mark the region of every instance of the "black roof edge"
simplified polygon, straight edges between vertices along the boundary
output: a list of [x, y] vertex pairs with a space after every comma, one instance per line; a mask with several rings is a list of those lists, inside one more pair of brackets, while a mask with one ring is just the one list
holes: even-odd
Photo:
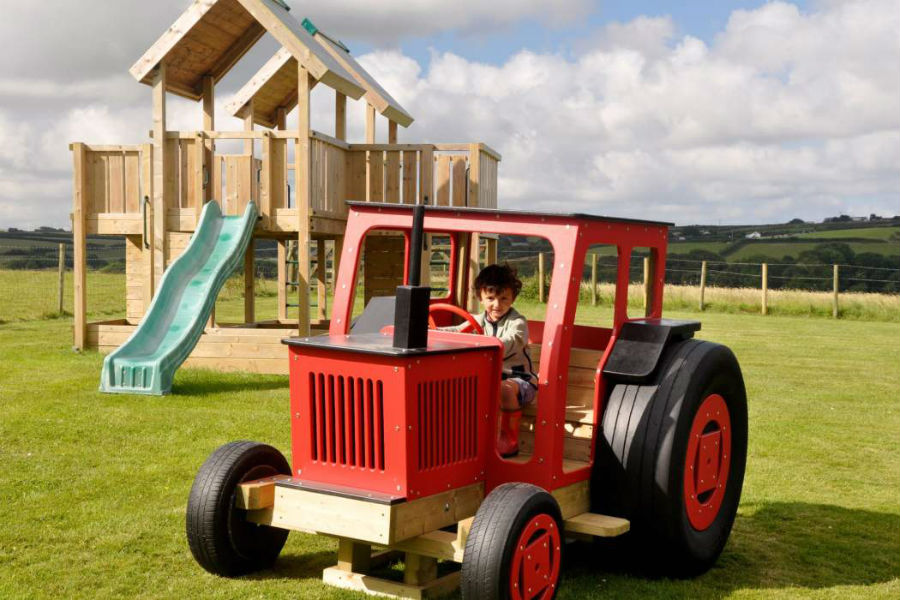
[[[581, 213], [558, 213], [534, 211], [507, 210], [471, 207], [426, 205], [426, 213], [434, 211], [441, 212], [463, 212], [473, 214], [527, 216], [578, 219], [586, 219], [596, 221], [624, 223], [670, 227], [674, 227], [674, 223], [668, 222], [604, 216]], [[351, 207], [359, 207], [410, 210], [416, 205], [408, 204], [382, 203], [378, 202], [353, 201], [347, 200], [346, 204]]]

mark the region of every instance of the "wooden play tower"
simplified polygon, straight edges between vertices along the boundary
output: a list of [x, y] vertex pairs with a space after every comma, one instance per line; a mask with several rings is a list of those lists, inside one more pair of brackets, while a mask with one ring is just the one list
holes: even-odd
[[[204, 203], [216, 200], [227, 215], [241, 215], [248, 201], [257, 202], [260, 217], [253, 238], [276, 240], [278, 248], [278, 317], [258, 321], [254, 304], [254, 242], [245, 257], [244, 323], [222, 323], [212, 319], [186, 364], [224, 370], [287, 373], [287, 348], [279, 342], [286, 336], [328, 330], [325, 255], [333, 255], [335, 269], [340, 260], [348, 200], [412, 204], [419, 203], [497, 208], [497, 167], [501, 156], [482, 143], [397, 143], [398, 125], [408, 127], [414, 119], [385, 91], [340, 42], [319, 30], [309, 21], [298, 22], [279, 0], [196, 0], [129, 70], [136, 80], [152, 88], [152, 127], [149, 142], [135, 145], [71, 144], [74, 164], [73, 221], [75, 260], [74, 346], [109, 352], [124, 342], [141, 320], [168, 265], [181, 253], [195, 228]], [[90, 234], [126, 236], [126, 318], [87, 323], [86, 236]], [[282, 47], [237, 93], [226, 109], [244, 122], [243, 131], [217, 131], [214, 116], [216, 85], [266, 32]], [[401, 282], [403, 238], [371, 235], [366, 241], [364, 296], [387, 295]], [[167, 93], [199, 102], [201, 127], [195, 131], [171, 131], [167, 126]], [[331, 136], [312, 129], [309, 93], [318, 84], [334, 89], [334, 130]], [[362, 144], [347, 141], [347, 97], [366, 102], [366, 139]], [[481, 251], [490, 259], [496, 252], [496, 241], [471, 238], [469, 250], [458, 255], [465, 269], [476, 270]], [[387, 120], [388, 144], [374, 143], [378, 113]], [[217, 153], [216, 144], [238, 139], [244, 148], [241, 153]], [[317, 278], [317, 315], [310, 319], [310, 279]], [[288, 115], [297, 110], [297, 128], [287, 128]], [[465, 305], [466, 290], [453, 291]]]

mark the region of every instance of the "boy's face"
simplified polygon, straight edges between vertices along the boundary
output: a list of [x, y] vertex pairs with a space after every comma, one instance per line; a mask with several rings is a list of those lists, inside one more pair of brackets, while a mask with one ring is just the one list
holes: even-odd
[[497, 321], [505, 315], [510, 309], [514, 300], [513, 292], [509, 287], [504, 289], [492, 291], [485, 289], [480, 289], [480, 301], [488, 317], [492, 321]]

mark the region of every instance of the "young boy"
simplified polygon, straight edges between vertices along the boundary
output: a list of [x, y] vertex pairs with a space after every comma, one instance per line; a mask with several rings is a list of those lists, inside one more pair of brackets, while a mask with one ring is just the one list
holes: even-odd
[[509, 457], [518, 454], [518, 436], [523, 407], [535, 401], [537, 380], [527, 349], [529, 337], [527, 319], [511, 306], [521, 290], [522, 282], [518, 279], [515, 269], [507, 265], [492, 264], [484, 268], [477, 276], [473, 288], [484, 309], [483, 313], [473, 316], [487, 335], [495, 337], [504, 345], [503, 378], [501, 385], [501, 418], [497, 449], [502, 456]]

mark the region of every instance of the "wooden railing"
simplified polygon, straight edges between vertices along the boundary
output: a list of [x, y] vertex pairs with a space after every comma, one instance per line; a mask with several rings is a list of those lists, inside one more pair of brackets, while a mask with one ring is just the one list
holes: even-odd
[[[482, 144], [349, 144], [314, 131], [310, 136], [310, 218], [344, 220], [347, 215], [346, 200], [412, 204], [427, 201], [436, 205], [497, 207], [497, 153]], [[214, 132], [167, 132], [166, 199], [168, 230], [192, 232], [205, 200], [219, 200], [225, 214], [241, 215], [248, 199], [258, 203], [264, 231], [298, 231], [299, 215], [296, 204], [295, 165], [290, 161], [297, 134], [287, 131]], [[87, 233], [136, 234], [144, 233], [150, 193], [152, 144], [129, 146], [99, 146], [72, 144], [84, 171], [80, 183]], [[211, 140], [251, 140], [260, 159], [249, 152], [238, 154], [215, 154], [210, 152]]]

